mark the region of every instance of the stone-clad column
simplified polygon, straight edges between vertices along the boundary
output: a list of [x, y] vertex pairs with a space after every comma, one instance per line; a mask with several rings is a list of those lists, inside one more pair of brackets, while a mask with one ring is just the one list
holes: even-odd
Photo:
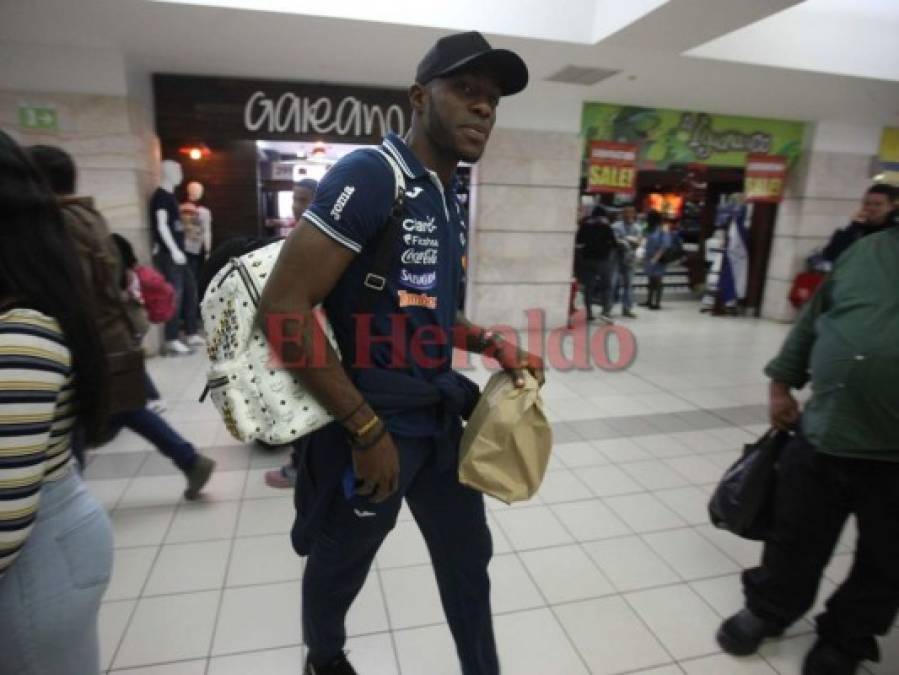
[[814, 248], [825, 245], [834, 231], [847, 224], [860, 207], [862, 196], [871, 183], [873, 160], [880, 129], [856, 128], [819, 122], [811, 149], [805, 152], [791, 174], [786, 196], [779, 208], [766, 281], [762, 313], [763, 317], [779, 321], [792, 321], [796, 314], [787, 298], [793, 278], [803, 269], [806, 258]]
[[469, 280], [467, 313], [472, 320], [486, 326], [501, 324], [519, 328], [526, 326], [526, 310], [541, 309], [545, 311], [547, 328], [563, 326], [566, 322], [572, 267], [582, 143], [577, 134], [497, 129], [493, 133], [484, 156], [473, 171], [471, 215], [473, 239], [470, 247]]
[[[61, 147], [73, 157], [78, 171], [77, 194], [93, 196], [96, 207], [106, 219], [112, 232], [118, 232], [130, 241], [139, 260], [145, 264], [150, 263], [150, 235], [147, 222], [147, 196], [155, 180], [153, 173], [158, 161], [158, 147], [146, 107], [124, 97], [85, 94], [0, 91], [0, 127], [23, 145], [45, 144]], [[21, 128], [17, 111], [21, 104], [53, 107], [57, 111], [58, 127], [55, 131], [36, 131]], [[156, 330], [146, 340], [150, 351], [155, 351], [157, 344]]]
[[[128, 237], [142, 261], [147, 261], [149, 242], [146, 211], [146, 193], [151, 180], [153, 145], [153, 136], [144, 129], [137, 129], [140, 118], [129, 100], [123, 97], [0, 91], [0, 126], [23, 145], [44, 144], [61, 147], [73, 157], [78, 171], [77, 194], [94, 196], [96, 206], [106, 219], [111, 229]], [[33, 103], [56, 108], [58, 119], [58, 130], [50, 133], [19, 128], [18, 107], [21, 103]]]

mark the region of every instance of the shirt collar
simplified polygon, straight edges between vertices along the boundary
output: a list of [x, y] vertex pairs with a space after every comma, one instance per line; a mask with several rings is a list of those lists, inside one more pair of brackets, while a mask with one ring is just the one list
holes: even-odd
[[407, 177], [411, 179], [418, 179], [428, 176], [429, 172], [414, 154], [401, 137], [391, 132], [384, 140], [382, 146], [385, 151], [396, 161], [400, 168]]
[[[414, 179], [427, 178], [431, 172], [426, 168], [411, 150], [402, 138], [396, 134], [390, 133], [384, 139], [382, 147], [397, 163], [407, 178]], [[460, 186], [457, 174], [454, 170], [450, 185], [450, 193], [456, 194]]]

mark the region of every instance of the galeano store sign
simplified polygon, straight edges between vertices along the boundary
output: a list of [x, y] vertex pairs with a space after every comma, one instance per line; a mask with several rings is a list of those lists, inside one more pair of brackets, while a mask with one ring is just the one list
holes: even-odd
[[637, 145], [638, 149], [638, 167], [642, 169], [665, 169], [674, 164], [704, 164], [723, 167], [745, 167], [748, 154], [778, 155], [787, 157], [791, 166], [801, 153], [805, 127], [803, 122], [745, 117], [714, 115], [700, 112], [634, 107], [591, 102], [584, 104], [582, 114], [582, 133], [587, 148], [591, 141], [603, 140]]

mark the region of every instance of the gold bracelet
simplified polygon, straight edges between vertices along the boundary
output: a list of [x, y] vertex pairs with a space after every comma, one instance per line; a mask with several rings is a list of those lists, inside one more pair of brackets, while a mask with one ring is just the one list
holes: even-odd
[[352, 436], [357, 439], [363, 438], [363, 437], [380, 423], [380, 419], [376, 414], [372, 418], [356, 431], [352, 432]]

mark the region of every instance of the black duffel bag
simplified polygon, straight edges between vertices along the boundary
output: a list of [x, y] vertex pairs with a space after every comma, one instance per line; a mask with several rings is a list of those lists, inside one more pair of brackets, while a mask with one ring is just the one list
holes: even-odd
[[792, 433], [771, 429], [759, 440], [744, 447], [743, 455], [724, 474], [709, 502], [709, 511], [711, 522], [715, 527], [727, 530], [743, 538], [754, 540], [766, 540], [773, 525], [774, 517], [774, 497], [777, 479], [777, 466], [781, 451], [794, 438]]

